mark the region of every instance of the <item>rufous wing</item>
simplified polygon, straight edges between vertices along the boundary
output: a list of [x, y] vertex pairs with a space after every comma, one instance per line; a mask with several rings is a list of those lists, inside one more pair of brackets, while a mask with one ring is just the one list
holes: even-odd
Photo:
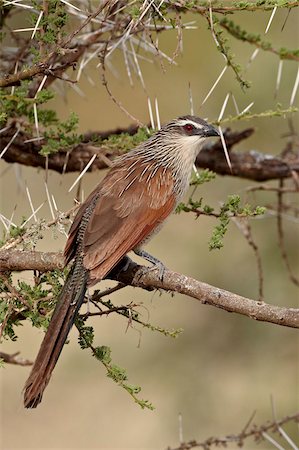
[[173, 180], [172, 173], [163, 167], [157, 168], [148, 164], [136, 164], [131, 160], [129, 164], [114, 168], [105, 178], [96, 191], [97, 201], [84, 235], [84, 267], [90, 271], [90, 285], [103, 278], [121, 259], [126, 253], [139, 246], [174, 209], [176, 202], [173, 186]]

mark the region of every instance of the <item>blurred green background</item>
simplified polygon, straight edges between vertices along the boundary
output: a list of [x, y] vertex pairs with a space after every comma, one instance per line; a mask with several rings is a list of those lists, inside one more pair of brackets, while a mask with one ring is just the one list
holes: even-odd
[[[176, 341], [140, 327], [128, 328], [124, 318], [112, 316], [90, 320], [96, 331], [96, 344], [111, 346], [113, 362], [127, 369], [130, 383], [142, 386], [141, 397], [149, 400], [156, 406], [154, 411], [141, 410], [123, 390], [106, 377], [105, 370], [87, 351], [83, 352], [77, 344], [77, 330], [72, 331], [41, 405], [35, 410], [24, 410], [22, 404], [22, 389], [30, 369], [8, 365], [0, 372], [2, 389], [2, 449], [29, 448], [125, 448], [151, 449], [179, 445], [179, 414], [182, 414], [184, 440], [203, 440], [208, 437], [240, 432], [254, 411], [256, 424], [272, 417], [270, 395], [274, 400], [278, 417], [295, 412], [299, 407], [298, 331], [255, 321], [206, 306], [184, 296], [144, 292], [128, 288], [110, 298], [119, 304], [142, 302], [141, 312], [144, 320], [166, 328], [184, 328], [183, 332]], [[116, 52], [112, 58], [113, 72], [109, 71], [107, 77], [113, 94], [135, 116], [145, 123], [149, 121], [147, 98], [158, 99], [161, 122], [190, 112], [188, 83], [192, 90], [195, 113], [210, 120], [217, 119], [227, 92], [233, 93], [241, 110], [254, 100], [253, 112], [274, 108], [277, 102], [288, 107], [298, 65], [293, 62], [285, 62], [278, 97], [274, 98], [278, 60], [273, 54], [261, 52], [249, 67], [246, 76], [253, 84], [249, 90], [242, 92], [231, 70], [227, 72], [209, 100], [200, 108], [203, 99], [224, 66], [224, 59], [217, 50], [204, 20], [191, 15], [184, 17], [184, 22], [195, 20], [197, 29], [183, 31], [183, 54], [176, 59], [177, 64], [140, 61], [147, 92], [143, 89], [135, 75], [134, 86], [130, 88], [122, 54]], [[236, 227], [231, 223], [222, 251], [209, 252], [208, 243], [215, 221], [204, 216], [195, 221], [191, 214], [173, 215], [160, 233], [148, 244], [147, 250], [160, 259], [170, 268], [211, 284], [254, 299], [258, 296], [257, 270], [252, 250]], [[63, 120], [73, 111], [80, 116], [80, 131], [104, 130], [132, 123], [110, 99], [101, 83], [101, 75], [95, 64], [89, 70], [93, 85], [83, 75], [78, 86], [85, 96], [80, 95], [68, 85], [65, 96], [57, 95], [52, 104]], [[265, 273], [265, 300], [271, 304], [298, 307], [298, 290], [290, 282], [279, 253], [275, 216], [268, 216], [251, 222], [255, 240], [261, 252]], [[1, 212], [9, 218], [15, 207], [14, 223], [30, 213], [24, 185], [29, 187], [35, 208], [46, 199], [43, 171], [1, 162]], [[284, 117], [232, 124], [235, 130], [253, 126], [256, 130], [253, 136], [239, 145], [240, 151], [251, 149], [277, 154], [286, 146], [287, 121]], [[199, 188], [196, 195], [216, 208], [229, 194], [238, 193], [247, 202], [246, 188], [255, 184], [249, 181], [217, 176], [216, 180]], [[277, 47], [295, 48], [298, 44], [298, 11], [292, 10], [285, 28], [280, 31], [287, 11], [278, 10], [267, 37]], [[26, 324], [19, 330], [17, 343], [3, 342], [2, 351], [13, 352], [20, 351], [23, 357], [34, 359], [44, 334]], [[60, 210], [68, 210], [73, 204], [73, 193], [66, 193], [78, 174], [59, 175], [50, 172], [48, 184]], [[285, 220], [286, 243], [293, 270], [298, 274], [298, 222]], [[234, 19], [249, 31], [263, 33], [270, 15], [266, 13], [239, 13]], [[43, 240], [38, 243], [37, 250], [54, 251], [62, 250], [66, 237], [48, 232]], [[177, 33], [170, 30], [159, 37], [159, 47], [171, 56], [177, 45]], [[246, 65], [254, 49], [231, 39], [232, 47], [240, 64]], [[103, 176], [103, 172], [84, 175], [83, 188], [86, 196]], [[272, 193], [263, 193], [250, 198], [253, 204], [270, 204], [276, 201]], [[39, 212], [39, 217], [51, 218], [46, 204]], [[236, 113], [230, 100], [224, 115]], [[32, 274], [20, 273], [18, 279], [27, 279]], [[299, 432], [293, 429], [288, 432], [295, 439]], [[246, 443], [245, 448], [255, 448], [253, 441]], [[270, 444], [262, 443], [259, 448], [274, 448]]]

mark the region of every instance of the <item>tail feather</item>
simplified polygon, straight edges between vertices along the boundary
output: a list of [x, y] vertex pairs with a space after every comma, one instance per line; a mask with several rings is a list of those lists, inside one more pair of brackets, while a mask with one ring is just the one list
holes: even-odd
[[56, 364], [79, 309], [83, 302], [87, 286], [87, 272], [82, 265], [75, 263], [70, 273], [62, 290], [48, 328], [29, 377], [25, 384], [24, 393], [24, 406], [27, 408], [34, 408], [41, 402], [44, 391], [50, 379], [53, 370]]

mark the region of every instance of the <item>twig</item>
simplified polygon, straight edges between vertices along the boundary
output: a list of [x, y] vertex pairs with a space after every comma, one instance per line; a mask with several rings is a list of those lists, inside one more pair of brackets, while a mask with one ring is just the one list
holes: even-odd
[[19, 356], [20, 352], [17, 352], [13, 354], [8, 354], [1, 351], [0, 352], [0, 359], [1, 359], [6, 363], [23, 366], [30, 366], [34, 363], [30, 360], [22, 358], [24, 357]]
[[278, 421], [274, 420], [261, 425], [252, 425], [250, 429], [246, 431], [242, 430], [242, 433], [230, 434], [224, 437], [211, 437], [201, 442], [194, 440], [187, 442], [181, 443], [180, 447], [168, 447], [167, 450], [189, 450], [197, 448], [201, 448], [205, 450], [209, 450], [213, 447], [219, 448], [220, 446], [227, 447], [228, 444], [232, 443], [236, 444], [241, 448], [244, 444], [244, 440], [250, 438], [254, 438], [256, 442], [259, 442], [265, 440], [268, 432], [277, 432], [279, 427], [290, 422], [299, 423], [299, 411], [296, 414], [290, 415], [284, 417]]

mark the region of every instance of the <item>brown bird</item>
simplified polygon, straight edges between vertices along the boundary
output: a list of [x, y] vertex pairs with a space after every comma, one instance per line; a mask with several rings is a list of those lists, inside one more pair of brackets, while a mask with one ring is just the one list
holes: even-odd
[[197, 155], [207, 137], [218, 136], [217, 130], [202, 119], [187, 115], [171, 121], [146, 141], [131, 151], [115, 160], [113, 167], [80, 207], [71, 227], [64, 252], [66, 265], [74, 259], [72, 267], [57, 302], [55, 310], [29, 377], [25, 385], [24, 404], [26, 408], [34, 408], [40, 403], [44, 392], [84, 297], [88, 287], [103, 279], [128, 252], [132, 251], [159, 268], [159, 272], [162, 277], [164, 267], [162, 263], [141, 248], [150, 237], [159, 230], [163, 222], [174, 210], [188, 189], [191, 172]]

